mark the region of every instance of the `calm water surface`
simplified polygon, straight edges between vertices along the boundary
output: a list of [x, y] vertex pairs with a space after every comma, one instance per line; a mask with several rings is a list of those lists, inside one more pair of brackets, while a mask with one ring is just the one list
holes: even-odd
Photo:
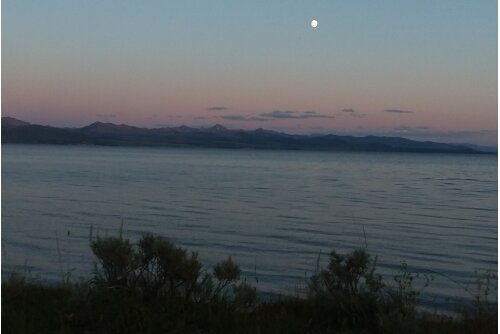
[[[136, 242], [145, 231], [163, 235], [176, 243], [198, 252], [202, 262], [208, 267], [230, 255], [241, 265], [245, 277], [263, 291], [279, 293], [294, 293], [304, 287], [304, 277], [312, 273], [319, 253], [325, 262], [329, 250], [348, 251], [366, 245], [371, 253], [378, 255], [379, 271], [389, 277], [396, 272], [401, 261], [406, 261], [412, 271], [434, 273], [434, 280], [424, 292], [426, 302], [437, 307], [467, 297], [467, 290], [474, 291], [475, 271], [497, 270], [497, 156], [379, 153], [330, 153], [283, 151], [168, 149], [54, 146], [2, 145], [2, 272], [27, 271], [46, 280], [60, 280], [61, 269], [75, 277], [89, 277], [94, 260], [89, 249], [90, 226], [101, 235], [116, 235], [122, 219], [124, 223], [124, 234]], [[59, 242], [61, 262], [58, 255], [56, 235]]]

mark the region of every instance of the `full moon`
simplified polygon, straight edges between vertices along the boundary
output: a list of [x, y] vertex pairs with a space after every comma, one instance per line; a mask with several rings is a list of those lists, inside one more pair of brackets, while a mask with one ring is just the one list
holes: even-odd
[[312, 20], [310, 24], [312, 28], [316, 28], [318, 25], [318, 21], [316, 20]]

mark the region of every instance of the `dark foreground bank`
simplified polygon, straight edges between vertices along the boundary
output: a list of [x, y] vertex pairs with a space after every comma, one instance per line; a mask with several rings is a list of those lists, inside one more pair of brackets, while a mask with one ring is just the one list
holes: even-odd
[[419, 290], [415, 287], [415, 281], [423, 281], [423, 286], [429, 283], [429, 279], [410, 272], [404, 262], [391, 282], [386, 282], [376, 272], [376, 261], [363, 248], [347, 254], [330, 253], [329, 262], [325, 268], [319, 268], [309, 279], [306, 295], [259, 301], [256, 289], [240, 277], [240, 269], [229, 257], [210, 270], [204, 269], [195, 254], [174, 245], [162, 237], [146, 235], [135, 245], [120, 237], [97, 238], [90, 243], [98, 262], [89, 282], [75, 283], [63, 282], [57, 286], [44, 284], [21, 276], [12, 276], [2, 282], [2, 332], [7, 333], [497, 333], [497, 303], [489, 301], [490, 277], [479, 278], [477, 292], [472, 303], [453, 316], [431, 314], [418, 309]]

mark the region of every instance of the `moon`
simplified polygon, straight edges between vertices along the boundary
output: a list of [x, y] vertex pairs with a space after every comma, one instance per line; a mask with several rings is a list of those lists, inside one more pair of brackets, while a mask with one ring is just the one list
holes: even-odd
[[314, 21], [313, 19], [310, 23], [310, 25], [312, 28], [316, 28], [318, 25], [318, 21], [314, 19]]

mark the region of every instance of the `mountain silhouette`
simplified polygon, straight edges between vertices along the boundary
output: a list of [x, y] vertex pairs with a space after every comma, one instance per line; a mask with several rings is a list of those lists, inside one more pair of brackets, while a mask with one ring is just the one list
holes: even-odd
[[236, 130], [228, 129], [220, 124], [207, 128], [192, 128], [187, 126], [167, 127], [151, 129], [119, 124], [96, 122], [81, 128], [58, 128], [49, 126], [35, 125], [10, 117], [2, 117], [2, 143], [49, 144], [71, 144], [117, 146], [148, 146], [181, 147], [238, 148], [265, 149], [333, 151], [390, 152], [464, 153], [482, 153], [481, 151], [470, 146], [463, 145], [439, 143], [427, 141], [423, 142], [397, 137], [367, 136], [363, 137], [332, 135], [294, 135], [262, 129], [252, 130]]

